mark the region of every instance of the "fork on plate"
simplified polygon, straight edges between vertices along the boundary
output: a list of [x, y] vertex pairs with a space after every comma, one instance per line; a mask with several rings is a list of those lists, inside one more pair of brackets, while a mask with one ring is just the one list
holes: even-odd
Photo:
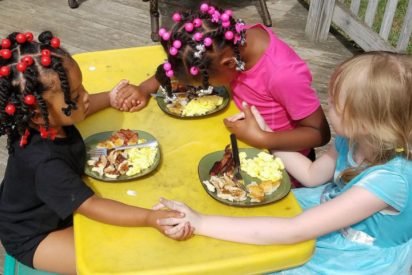
[[101, 156], [107, 156], [109, 151], [116, 151], [134, 148], [156, 147], [158, 146], [158, 142], [154, 140], [144, 143], [136, 144], [123, 146], [111, 148], [110, 149], [106, 148], [95, 148], [91, 149], [88, 151], [88, 155], [92, 158], [97, 158]]
[[244, 183], [243, 177], [240, 173], [240, 166], [239, 151], [238, 149], [236, 135], [231, 133], [230, 137], [231, 141], [232, 152], [234, 164], [233, 179], [233, 180], [238, 187], [247, 192], [249, 192], [248, 191]]

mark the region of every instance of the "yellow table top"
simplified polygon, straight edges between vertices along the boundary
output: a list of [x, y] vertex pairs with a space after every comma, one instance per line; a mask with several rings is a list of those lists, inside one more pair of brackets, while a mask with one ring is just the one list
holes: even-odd
[[[292, 192], [279, 202], [264, 206], [249, 208], [238, 208], [225, 205], [216, 201], [205, 192], [198, 178], [197, 167], [199, 160], [205, 155], [211, 152], [221, 150], [230, 142], [229, 133], [223, 124], [222, 119], [238, 112], [233, 103], [221, 113], [200, 119], [177, 119], [164, 114], [157, 105], [156, 101], [152, 99], [149, 105], [138, 113], [123, 113], [110, 108], [90, 117], [78, 126], [84, 137], [100, 132], [126, 128], [147, 131], [157, 138], [161, 147], [161, 162], [158, 168], [148, 176], [127, 182], [113, 183], [102, 182], [86, 177], [85, 181], [98, 195], [133, 205], [150, 208], [156, 203], [161, 196], [182, 201], [202, 213], [236, 216], [273, 216], [288, 217], [297, 215], [301, 210]], [[107, 225], [91, 220], [77, 213], [74, 218], [75, 241], [78, 273], [87, 275], [94, 274], [235, 274], [258, 273], [282, 269], [302, 264], [310, 258], [314, 248], [314, 240], [292, 245], [278, 245], [264, 246], [240, 244], [217, 240], [197, 235], [188, 241], [180, 242], [169, 239], [152, 228], [132, 228]], [[111, 89], [121, 78], [130, 79], [132, 83], [138, 83], [151, 75], [164, 56], [160, 46], [153, 46], [78, 54], [74, 57], [81, 67], [85, 87], [91, 93]], [[239, 147], [248, 147], [240, 142]]]

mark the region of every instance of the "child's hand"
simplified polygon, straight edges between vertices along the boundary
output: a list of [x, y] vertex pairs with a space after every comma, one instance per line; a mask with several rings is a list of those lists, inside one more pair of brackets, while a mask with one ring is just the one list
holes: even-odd
[[120, 106], [117, 104], [116, 99], [117, 95], [119, 90], [125, 87], [129, 84], [129, 81], [127, 80], [122, 80], [109, 92], [109, 96], [110, 104], [113, 108], [120, 109]]
[[224, 122], [229, 131], [235, 134], [241, 140], [253, 146], [258, 147], [262, 146], [261, 140], [263, 132], [268, 131], [272, 131], [266, 124], [261, 116], [257, 110], [253, 105], [251, 109], [244, 101], [243, 106], [243, 112], [239, 114], [224, 120]]
[[[191, 228], [189, 222], [183, 220], [185, 215], [177, 211], [172, 210], [161, 210], [159, 208], [154, 210], [150, 216], [149, 224], [158, 230], [162, 233], [171, 238], [177, 240], [185, 240], [189, 238], [193, 235], [193, 228]], [[159, 224], [157, 221], [161, 219], [174, 219], [174, 223], [172, 223], [165, 225]]]
[[144, 108], [148, 103], [150, 98], [150, 94], [145, 93], [141, 90], [139, 86], [134, 86], [136, 85], [129, 84], [118, 91], [116, 98], [116, 104], [119, 106], [120, 110], [125, 111], [133, 112], [138, 111]]
[[[201, 215], [183, 203], [177, 201], [169, 200], [161, 198], [159, 203], [153, 207], [155, 209], [159, 209], [166, 208], [177, 211], [185, 215], [183, 219], [173, 218], [175, 217], [159, 219], [157, 224], [164, 226], [172, 226], [178, 223], [182, 220], [186, 223], [190, 223], [190, 229], [192, 234], [195, 231], [198, 226], [199, 228], [201, 221]], [[176, 227], [172, 227], [165, 230], [165, 234], [169, 236], [175, 234], [180, 229]]]

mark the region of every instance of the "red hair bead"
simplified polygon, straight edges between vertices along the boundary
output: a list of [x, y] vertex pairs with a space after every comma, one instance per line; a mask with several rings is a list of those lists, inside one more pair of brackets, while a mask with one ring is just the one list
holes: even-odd
[[1, 46], [3, 49], [7, 49], [10, 48], [11, 44], [11, 41], [8, 39], [2, 39], [1, 42]]
[[30, 32], [26, 32], [24, 35], [27, 41], [29, 42], [33, 41], [33, 34]]
[[12, 52], [8, 49], [3, 49], [1, 50], [0, 51], [0, 56], [5, 59], [7, 59], [11, 58], [12, 54]]
[[35, 96], [31, 95], [26, 95], [24, 98], [24, 103], [27, 105], [34, 105], [36, 101], [36, 100]]
[[14, 115], [16, 109], [14, 105], [15, 104], [9, 103], [8, 103], [5, 108], [5, 112], [9, 115], [11, 116]]
[[51, 60], [50, 56], [47, 56], [45, 55], [41, 57], [41, 64], [46, 67], [50, 66], [51, 62]]
[[15, 40], [16, 38], [16, 41], [20, 44], [22, 44], [26, 42], [26, 36], [24, 34], [20, 33], [18, 35], [17, 33]]
[[19, 62], [18, 64], [17, 62], [16, 68], [18, 71], [22, 73], [25, 72], [26, 68], [27, 70], [27, 65], [25, 63], [21, 62]]
[[20, 60], [28, 66], [31, 66], [33, 63], [34, 62], [32, 57], [30, 56], [25, 56]]
[[60, 39], [56, 37], [53, 37], [50, 42], [50, 45], [54, 48], [59, 48], [60, 46]]
[[1, 67], [0, 68], [0, 76], [8, 76], [10, 73], [10, 68], [7, 66], [3, 66]]
[[50, 50], [46, 49], [44, 49], [41, 51], [41, 55], [44, 56], [50, 56], [51, 54]]

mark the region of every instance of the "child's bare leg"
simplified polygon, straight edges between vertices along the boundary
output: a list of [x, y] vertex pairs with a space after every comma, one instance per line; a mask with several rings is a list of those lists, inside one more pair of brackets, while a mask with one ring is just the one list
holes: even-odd
[[61, 274], [76, 274], [75, 254], [74, 245], [74, 238], [73, 229], [74, 228], [70, 227], [65, 229], [57, 231], [51, 233], [41, 242], [36, 250], [33, 261], [33, 264], [36, 269], [38, 269]]

